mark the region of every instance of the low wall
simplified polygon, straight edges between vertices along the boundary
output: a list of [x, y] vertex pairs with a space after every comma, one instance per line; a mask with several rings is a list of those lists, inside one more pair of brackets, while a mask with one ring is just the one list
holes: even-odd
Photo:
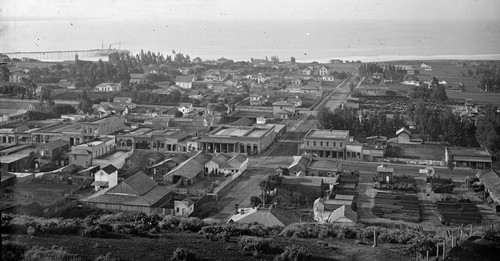
[[443, 161], [429, 160], [417, 160], [405, 158], [384, 158], [385, 161], [389, 160], [389, 162], [410, 164], [421, 165], [440, 166], [444, 166], [444, 162]]

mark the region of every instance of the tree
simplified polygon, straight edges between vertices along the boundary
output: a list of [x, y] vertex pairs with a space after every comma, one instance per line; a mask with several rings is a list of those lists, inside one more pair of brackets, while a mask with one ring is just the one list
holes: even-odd
[[479, 118], [477, 125], [476, 135], [477, 141], [482, 147], [487, 149], [496, 157], [500, 157], [500, 111], [499, 107], [490, 105], [489, 107], [485, 109], [485, 115], [483, 118]]
[[0, 66], [0, 81], [4, 81], [7, 82], [9, 81], [9, 77], [10, 71], [7, 67], [8, 66]]
[[183, 117], [183, 113], [182, 112], [177, 110], [176, 112], [175, 110], [174, 116], [175, 118], [179, 118]]
[[291, 58], [290, 60], [293, 65], [294, 63], [295, 65], [296, 61], [295, 57], [291, 57]]
[[474, 71], [473, 73], [472, 69], [469, 68], [467, 71], [467, 74], [472, 77], [474, 75]]
[[93, 104], [91, 100], [88, 96], [86, 92], [85, 91], [82, 93], [82, 97], [79, 100], [78, 109], [79, 109], [84, 113], [88, 114], [92, 114], [93, 112], [93, 107], [92, 109]]
[[431, 98], [436, 100], [439, 101], [445, 101], [448, 99], [445, 88], [443, 85], [439, 84], [437, 84], [433, 89], [431, 96]]
[[252, 196], [250, 199], [251, 205], [252, 207], [256, 207], [260, 205], [261, 203], [262, 205], [262, 201], [261, 198], [256, 196]]
[[455, 166], [454, 160], [451, 158], [449, 159], [448, 160], [447, 167], [450, 171], [454, 171], [453, 170]]

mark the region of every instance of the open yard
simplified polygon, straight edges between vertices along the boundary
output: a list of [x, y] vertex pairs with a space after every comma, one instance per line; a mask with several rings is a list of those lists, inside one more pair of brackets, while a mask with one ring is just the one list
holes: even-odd
[[478, 104], [480, 105], [489, 104], [500, 105], [500, 93], [490, 93], [484, 92], [480, 91], [482, 92], [474, 92], [476, 93], [468, 92], [447, 92], [447, 94], [448, 98], [455, 99], [459, 99], [463, 101], [470, 99], [472, 103]]
[[441, 81], [443, 80], [447, 82], [447, 86], [448, 85], [458, 86], [459, 83], [463, 83], [466, 91], [469, 92], [482, 92], [477, 86], [481, 78], [473, 76], [469, 76], [467, 72], [470, 68], [474, 73], [477, 69], [473, 66], [458, 66], [451, 63], [451, 61], [430, 61], [425, 63], [432, 66], [432, 71], [424, 71], [423, 68], [418, 68], [420, 73], [418, 77], [423, 81], [430, 81], [434, 77]]
[[387, 147], [386, 157], [403, 158], [408, 158], [418, 160], [432, 160], [439, 161], [443, 160], [444, 156], [444, 147], [440, 145], [434, 145], [430, 144], [422, 145], [404, 144], [394, 143]]

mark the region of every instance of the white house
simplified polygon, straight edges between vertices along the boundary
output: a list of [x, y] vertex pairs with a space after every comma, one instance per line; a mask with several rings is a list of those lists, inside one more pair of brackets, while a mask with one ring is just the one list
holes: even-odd
[[107, 166], [95, 173], [94, 177], [95, 181], [91, 185], [95, 187], [95, 191], [99, 191], [101, 189], [105, 187], [109, 187], [110, 188], [116, 186], [118, 183], [118, 170], [114, 165], [110, 164]]
[[181, 103], [179, 107], [178, 106], [178, 110], [184, 114], [187, 114], [193, 111], [193, 107], [192, 103]]
[[326, 75], [322, 77], [322, 80], [325, 81], [334, 81], [335, 79], [333, 75]]
[[347, 225], [356, 225], [358, 217], [356, 212], [351, 209], [350, 207], [346, 207], [346, 205], [341, 205], [343, 206], [337, 208], [333, 211], [325, 210], [325, 204], [324, 206], [325, 199], [319, 198], [315, 200], [313, 206], [314, 220], [321, 224], [328, 223], [335, 223]]
[[248, 158], [242, 154], [238, 154], [231, 156], [230, 154], [220, 153], [211, 160], [205, 164], [205, 173], [211, 173], [216, 175], [221, 174], [227, 175], [231, 174], [234, 175], [238, 175], [242, 173], [247, 169], [248, 165]]
[[175, 82], [178, 86], [184, 89], [191, 89], [194, 81], [195, 76], [194, 75], [190, 75], [188, 76], [177, 76]]
[[101, 92], [119, 92], [121, 89], [121, 84], [119, 83], [101, 83], [95, 87], [95, 90]]
[[194, 212], [194, 203], [190, 198], [186, 198], [183, 200], [174, 200], [174, 207], [175, 211], [174, 215], [176, 216], [180, 216], [187, 217]]
[[324, 66], [322, 66], [320, 67], [318, 72], [320, 76], [325, 76], [329, 75], [329, 71], [330, 71], [328, 67]]

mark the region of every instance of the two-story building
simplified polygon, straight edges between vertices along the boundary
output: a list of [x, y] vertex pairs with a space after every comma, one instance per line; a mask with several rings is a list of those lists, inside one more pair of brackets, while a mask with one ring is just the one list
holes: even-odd
[[212, 153], [217, 152], [230, 153], [234, 152], [252, 154], [259, 154], [269, 147], [276, 137], [275, 126], [238, 126], [220, 125], [211, 130], [209, 133], [200, 135], [199, 143], [201, 148], [206, 151]]
[[109, 134], [125, 129], [125, 118], [117, 116], [110, 116], [87, 122], [81, 122], [81, 129], [82, 135], [84, 139], [91, 139], [100, 135], [105, 135]]
[[334, 130], [316, 129], [312, 129], [305, 135], [299, 148], [299, 149], [303, 154], [312, 156], [314, 158], [327, 158], [346, 159], [346, 146], [349, 141], [349, 131], [345, 130]]
[[283, 119], [288, 119], [292, 116], [296, 114], [295, 105], [295, 103], [287, 101], [288, 100], [281, 100], [283, 101], [278, 101], [272, 104], [273, 108], [273, 115], [278, 118]]
[[250, 97], [250, 105], [253, 106], [261, 106], [263, 104], [264, 100], [263, 96], [258, 94], [251, 94]]
[[98, 139], [85, 143], [73, 146], [68, 154], [69, 156], [69, 163], [79, 166], [85, 167], [89, 167], [93, 165], [93, 160], [98, 158], [111, 152], [115, 150], [116, 145], [115, 143], [115, 139], [109, 138], [101, 138], [103, 139]]

